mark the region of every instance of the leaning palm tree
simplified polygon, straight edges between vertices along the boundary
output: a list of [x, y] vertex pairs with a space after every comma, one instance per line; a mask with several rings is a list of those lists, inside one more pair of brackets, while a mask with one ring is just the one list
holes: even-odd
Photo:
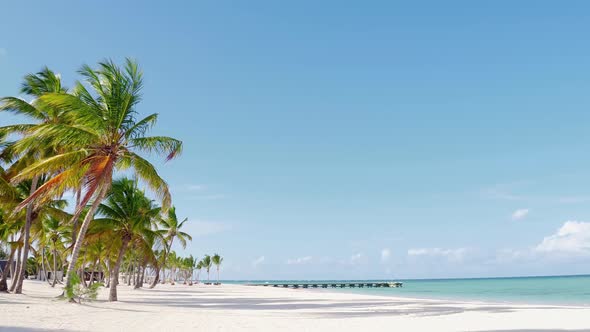
[[127, 59], [124, 69], [119, 67], [111, 61], [100, 62], [97, 70], [85, 65], [79, 72], [93, 91], [89, 91], [82, 83], [78, 82], [70, 93], [47, 93], [38, 98], [39, 102], [57, 109], [68, 110], [62, 114], [66, 121], [57, 124], [49, 123], [37, 126], [25, 137], [15, 144], [16, 151], [25, 151], [40, 144], [50, 147], [60, 148], [58, 153], [50, 157], [41, 159], [27, 167], [14, 177], [13, 181], [36, 177], [43, 174], [55, 174], [51, 179], [41, 186], [22, 203], [19, 208], [48, 196], [60, 195], [67, 190], [77, 191], [83, 188], [84, 193], [74, 214], [73, 220], [77, 219], [85, 205], [93, 201], [78, 231], [66, 275], [66, 288], [71, 286], [70, 275], [76, 269], [80, 252], [87, 229], [99, 206], [109, 191], [114, 171], [133, 169], [136, 176], [158, 195], [162, 202], [163, 208], [169, 208], [171, 199], [167, 183], [163, 180], [149, 161], [141, 157], [137, 152], [167, 154], [166, 160], [174, 159], [182, 150], [182, 142], [172, 138], [160, 136], [145, 136], [146, 132], [156, 123], [157, 114], [152, 114], [138, 121], [136, 107], [141, 99], [141, 89], [143, 84], [142, 73], [135, 61]]
[[223, 260], [223, 258], [217, 253], [213, 255], [211, 259], [212, 263], [216, 266], [217, 274], [217, 283], [219, 283], [219, 278], [220, 266]]
[[160, 265], [165, 269], [167, 257], [171, 250], [175, 239], [178, 239], [184, 249], [186, 248], [187, 240], [191, 241], [192, 237], [188, 233], [181, 231], [188, 217], [181, 221], [178, 220], [175, 207], [172, 207], [168, 210], [167, 217], [162, 219], [160, 225], [161, 229], [157, 231], [163, 239], [164, 237], [164, 251], [161, 264], [156, 264], [156, 272], [154, 280], [150, 286], [151, 289], [159, 282], [159, 272]]
[[[58, 124], [63, 122], [62, 110], [40, 102], [38, 98], [48, 93], [63, 93], [66, 89], [62, 86], [60, 76], [46, 67], [38, 73], [26, 75], [22, 84], [20, 92], [36, 99], [31, 102], [15, 97], [5, 97], [0, 99], [0, 111], [8, 111], [32, 119], [35, 123], [20, 124], [4, 126], [0, 130], [3, 135], [12, 134], [28, 135], [33, 130], [41, 125], [50, 123]], [[38, 144], [33, 144], [23, 149], [13, 149], [11, 144], [7, 144], [2, 153], [5, 157], [10, 154], [16, 161], [11, 167], [11, 172], [18, 172], [28, 165], [34, 163], [35, 159], [51, 156], [55, 152], [53, 148], [42, 147]], [[21, 293], [25, 272], [25, 267], [28, 255], [30, 243], [30, 231], [33, 221], [33, 205], [29, 201], [26, 205], [26, 220], [22, 230], [24, 244], [22, 248], [22, 257], [18, 256], [15, 282], [11, 288], [17, 293]], [[40, 174], [33, 175], [29, 195], [37, 190]], [[16, 183], [21, 181], [12, 181]]]
[[154, 218], [156, 218], [160, 212], [160, 208], [154, 206], [152, 201], [146, 197], [142, 191], [136, 188], [136, 183], [131, 180], [123, 178], [113, 182], [112, 187], [106, 199], [106, 203], [99, 206], [98, 213], [104, 218], [98, 218], [94, 220], [95, 225], [91, 231], [101, 234], [107, 233], [118, 242], [120, 241], [117, 259], [112, 269], [111, 274], [109, 297], [109, 301], [117, 301], [117, 286], [120, 266], [130, 244], [134, 247], [140, 247], [142, 243], [149, 239], [155, 237], [155, 233], [151, 228]]

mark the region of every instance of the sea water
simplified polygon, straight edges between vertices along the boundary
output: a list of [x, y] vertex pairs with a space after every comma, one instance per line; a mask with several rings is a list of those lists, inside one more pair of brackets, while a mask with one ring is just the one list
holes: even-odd
[[[370, 288], [320, 289], [316, 291], [329, 291], [355, 293], [397, 297], [407, 297], [429, 299], [463, 300], [507, 303], [569, 305], [579, 305], [590, 306], [590, 275], [581, 275], [577, 276], [553, 276], [462, 279], [396, 280], [404, 283], [402, 288]], [[233, 283], [278, 283], [295, 282], [299, 283], [363, 282], [359, 280], [351, 281], [347, 280], [305, 281], [273, 281], [258, 280], [246, 282], [242, 281]]]

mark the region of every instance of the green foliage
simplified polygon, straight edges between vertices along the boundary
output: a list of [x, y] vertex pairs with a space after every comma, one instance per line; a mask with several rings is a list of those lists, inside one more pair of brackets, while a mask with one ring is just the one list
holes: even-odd
[[75, 288], [76, 288], [80, 285], [81, 281], [79, 277], [76, 273], [71, 273], [69, 276], [70, 281], [69, 285], [66, 285], [65, 289], [66, 297], [69, 299], [74, 299], [75, 297]]
[[79, 300], [76, 302], [82, 303], [82, 301], [87, 301], [96, 300], [98, 293], [99, 288], [104, 285], [101, 283], [94, 283], [87, 287], [83, 286], [79, 277], [76, 273], [70, 273], [70, 285], [65, 287], [66, 296], [68, 299]]
[[0, 259], [5, 260], [3, 259], [7, 259], [9, 255], [8, 254], [3, 248], [0, 248]]
[[27, 260], [26, 265], [26, 274], [29, 275], [36, 275], [38, 270], [37, 264], [35, 259], [33, 257], [29, 257]]

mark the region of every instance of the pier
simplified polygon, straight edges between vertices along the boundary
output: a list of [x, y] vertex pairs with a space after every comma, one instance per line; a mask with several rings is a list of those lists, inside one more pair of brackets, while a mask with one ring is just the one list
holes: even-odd
[[336, 283], [332, 282], [328, 283], [306, 282], [304, 283], [266, 283], [246, 284], [249, 286], [275, 287], [299, 289], [300, 288], [365, 288], [396, 288], [403, 287], [403, 282], [340, 282]]

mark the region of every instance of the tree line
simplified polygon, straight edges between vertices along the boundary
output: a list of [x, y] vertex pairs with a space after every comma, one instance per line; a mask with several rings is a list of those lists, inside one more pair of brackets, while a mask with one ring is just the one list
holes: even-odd
[[[124, 282], [139, 289], [149, 280], [149, 288], [168, 281], [172, 283], [180, 279], [192, 284], [194, 271], [206, 270], [208, 275], [213, 265], [218, 269], [223, 259], [218, 255], [206, 256], [200, 261], [192, 257], [180, 257], [171, 249], [175, 242], [184, 247], [193, 238], [182, 230], [187, 219], [178, 220], [168, 185], [145, 155], [161, 156], [168, 162], [182, 153], [182, 141], [170, 137], [147, 135], [157, 122], [158, 114], [141, 117], [136, 107], [142, 99], [143, 73], [135, 61], [128, 59], [120, 66], [110, 60], [99, 62], [96, 67], [82, 66], [78, 73], [82, 78], [70, 88], [64, 87], [60, 76], [48, 68], [25, 76], [20, 91], [29, 101], [16, 97], [0, 98], [0, 112], [9, 112], [29, 122], [0, 126], [0, 248], [8, 263], [1, 272], [0, 291], [22, 293], [25, 275], [40, 275], [53, 287], [61, 283], [67, 291], [79, 280], [85, 288], [99, 281], [109, 288], [109, 301], [117, 301], [117, 287], [122, 273]], [[73, 295], [66, 291], [63, 295], [73, 302]], [[8, 286], [8, 274], [12, 282]]]

